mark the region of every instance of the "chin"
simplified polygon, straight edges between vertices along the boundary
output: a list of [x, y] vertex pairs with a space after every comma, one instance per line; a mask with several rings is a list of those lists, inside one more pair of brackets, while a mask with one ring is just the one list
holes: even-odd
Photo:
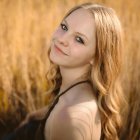
[[57, 65], [60, 65], [59, 59], [56, 57], [50, 54], [49, 58], [51, 62], [52, 62]]
[[57, 62], [55, 58], [54, 58], [50, 55], [49, 59], [50, 57], [50, 61], [51, 61], [55, 64], [57, 64]]
[[63, 60], [65, 59], [61, 57], [60, 58], [58, 54], [58, 56], [52, 51], [51, 53], [50, 51], [49, 57], [50, 61], [51, 61], [55, 64], [59, 66], [60, 66], [69, 68], [74, 67], [69, 65], [70, 63]]

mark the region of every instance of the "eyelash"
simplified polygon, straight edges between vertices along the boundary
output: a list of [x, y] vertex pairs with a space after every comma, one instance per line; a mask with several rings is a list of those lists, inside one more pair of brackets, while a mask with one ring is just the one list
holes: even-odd
[[[76, 36], [76, 41], [77, 41], [82, 44], [84, 44], [84, 42], [82, 38], [78, 36]], [[62, 23], [61, 24], [61, 29], [67, 31], [68, 29], [66, 25]], [[77, 39], [78, 38], [80, 39]]]
[[[61, 29], [64, 30], [68, 31], [66, 30], [68, 30], [66, 26], [66, 25], [61, 23]], [[64, 29], [64, 28], [65, 28], [66, 29]]]

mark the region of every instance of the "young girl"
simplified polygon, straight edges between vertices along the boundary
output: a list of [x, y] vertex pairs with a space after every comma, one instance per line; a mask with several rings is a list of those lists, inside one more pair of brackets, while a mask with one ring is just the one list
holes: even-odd
[[121, 88], [119, 84], [119, 76], [121, 64], [122, 36], [122, 31], [119, 19], [113, 9], [99, 5], [90, 3], [86, 3], [75, 7], [70, 10], [63, 19], [61, 23], [53, 34], [50, 47], [48, 52], [50, 60], [50, 69], [47, 76], [50, 85], [50, 89], [48, 92], [51, 96], [51, 104], [44, 109], [32, 115], [17, 129], [12, 133], [3, 139], [12, 140], [22, 139], [31, 140], [97, 140], [101, 139], [108, 140], [118, 140], [119, 131], [121, 126], [121, 117], [120, 113], [122, 98]]

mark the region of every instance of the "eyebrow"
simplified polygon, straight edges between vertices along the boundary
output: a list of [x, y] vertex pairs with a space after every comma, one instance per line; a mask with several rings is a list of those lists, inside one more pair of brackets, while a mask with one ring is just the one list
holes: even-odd
[[[85, 37], [88, 42], [88, 38], [86, 37], [87, 36], [79, 32], [75, 32], [78, 34], [84, 37], [84, 39]], [[64, 21], [69, 28], [68, 23], [65, 18], [64, 20], [62, 20], [63, 23]]]

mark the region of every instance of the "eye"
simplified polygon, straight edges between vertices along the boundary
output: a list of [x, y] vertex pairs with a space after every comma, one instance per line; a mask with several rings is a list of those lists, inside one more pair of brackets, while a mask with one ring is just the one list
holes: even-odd
[[77, 36], [76, 39], [76, 41], [82, 44], [84, 44], [84, 42], [82, 38]]
[[67, 31], [68, 30], [66, 25], [62, 23], [61, 24], [61, 29]]

